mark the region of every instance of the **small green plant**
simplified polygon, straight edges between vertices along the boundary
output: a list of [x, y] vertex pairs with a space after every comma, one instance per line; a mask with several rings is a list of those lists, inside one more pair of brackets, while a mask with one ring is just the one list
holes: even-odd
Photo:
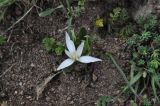
[[42, 42], [43, 43], [45, 48], [46, 48], [46, 50], [50, 52], [54, 52], [55, 47], [55, 43], [56, 43], [54, 38], [51, 38], [45, 37]]
[[150, 37], [151, 39], [151, 32], [147, 31], [143, 31], [141, 37], [140, 35], [140, 39], [142, 42], [145, 41], [149, 40]]
[[143, 106], [152, 106], [151, 102], [147, 97], [145, 94], [143, 97]]
[[126, 37], [132, 36], [132, 35], [135, 31], [136, 27], [135, 29], [135, 26], [131, 23], [125, 26], [121, 29], [120, 30], [119, 34], [122, 38], [123, 36]]
[[131, 22], [128, 22], [132, 19], [131, 18], [128, 13], [128, 12], [125, 8], [117, 7], [118, 8], [114, 8], [112, 12], [110, 13], [110, 17], [108, 21], [110, 28], [110, 32], [115, 34], [116, 35], [120, 36], [121, 37], [128, 37], [132, 35], [135, 31], [136, 29], [135, 25]]
[[62, 54], [64, 51], [64, 44], [63, 44], [60, 42], [55, 41], [55, 39], [53, 38], [45, 37], [42, 42], [44, 46], [48, 52], [54, 52], [58, 55], [62, 55]]
[[65, 37], [67, 49], [66, 48], [65, 53], [69, 58], [65, 60], [61, 63], [57, 69], [57, 71], [61, 70], [71, 65], [75, 62], [78, 61], [82, 63], [89, 63], [101, 61], [103, 60], [87, 55], [85, 56], [82, 56], [84, 45], [85, 47], [84, 42], [83, 40], [80, 45], [79, 45], [76, 50], [76, 47], [73, 41], [70, 37], [68, 33], [66, 32], [65, 36], [67, 37]]
[[67, 16], [68, 20], [67, 21], [68, 27], [68, 31], [72, 30], [73, 29], [72, 26], [73, 19], [76, 17], [79, 17], [81, 14], [85, 9], [84, 4], [85, 6], [85, 1], [87, 0], [78, 0], [78, 3], [76, 7], [71, 6], [71, 2], [73, 1], [69, 0], [66, 0], [67, 8]]
[[114, 12], [110, 13], [110, 21], [114, 24], [118, 23], [119, 24], [124, 24], [124, 22], [126, 22], [129, 18], [129, 16], [127, 10], [124, 8], [116, 7], [118, 8], [113, 9], [113, 11]]
[[108, 106], [108, 103], [112, 101], [110, 100], [114, 99], [110, 96], [101, 96], [97, 102], [97, 106]]
[[74, 14], [72, 14], [76, 17], [80, 16], [85, 9], [84, 5], [85, 7], [85, 0], [78, 0], [78, 6], [74, 8], [76, 9], [74, 10], [72, 10]]
[[1, 35], [0, 36], [0, 45], [2, 45], [6, 43], [6, 37], [5, 37]]

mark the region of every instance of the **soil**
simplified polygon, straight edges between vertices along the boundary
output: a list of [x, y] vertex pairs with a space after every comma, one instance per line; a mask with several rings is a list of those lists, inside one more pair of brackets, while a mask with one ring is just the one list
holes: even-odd
[[[56, 11], [53, 15], [49, 16], [43, 18], [38, 16], [36, 8], [33, 8], [29, 14], [11, 30], [6, 33], [6, 29], [20, 17], [18, 12], [13, 11], [14, 17], [12, 15], [7, 18], [0, 26], [1, 34], [6, 34], [8, 41], [6, 45], [0, 46], [0, 80], [0, 101], [7, 101], [9, 106], [95, 106], [98, 99], [102, 96], [106, 95], [115, 96], [119, 94], [123, 85], [124, 87], [124, 81], [112, 62], [105, 56], [105, 52], [111, 52], [115, 57], [120, 65], [126, 70], [127, 64], [127, 60], [129, 59], [129, 55], [126, 50], [126, 46], [125, 41], [115, 37], [107, 35], [105, 38], [101, 38], [95, 26], [95, 21], [98, 15], [101, 15], [104, 6], [104, 2], [87, 2], [85, 6], [85, 12], [79, 17], [75, 19], [74, 27], [77, 32], [80, 28], [80, 27], [84, 27], [88, 30], [88, 34], [97, 38], [95, 41], [93, 49], [93, 56], [100, 58], [104, 61], [98, 62], [90, 65], [89, 72], [84, 74], [84, 72], [79, 68], [68, 73], [61, 74], [52, 80], [45, 89], [41, 96], [37, 101], [36, 96], [36, 92], [35, 90], [38, 84], [42, 82], [46, 77], [55, 72], [55, 70], [61, 61], [62, 62], [67, 56], [56, 56], [55, 54], [49, 53], [46, 51], [42, 44], [42, 39], [47, 36], [53, 37], [57, 40], [64, 41], [64, 35], [66, 24], [67, 19], [65, 14], [61, 11]], [[117, 103], [111, 106], [123, 106], [128, 97], [121, 97]], [[53, 7], [58, 6], [60, 2], [55, 0], [50, 4], [45, 4]], [[82, 64], [77, 65], [81, 66]]]

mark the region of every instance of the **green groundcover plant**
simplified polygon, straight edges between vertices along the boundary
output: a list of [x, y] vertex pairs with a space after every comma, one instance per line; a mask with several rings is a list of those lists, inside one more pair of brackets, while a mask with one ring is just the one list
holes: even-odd
[[[137, 89], [137, 93], [142, 94], [146, 93], [152, 95], [156, 98], [157, 101], [159, 101], [159, 97], [157, 94], [157, 90], [159, 90], [160, 88], [160, 46], [160, 36], [156, 28], [157, 28], [157, 20], [156, 16], [151, 14], [147, 18], [141, 17], [137, 20], [139, 27], [139, 33], [135, 34], [128, 40], [128, 44], [131, 50], [132, 55], [131, 53], [132, 60], [129, 62], [131, 63], [130, 82], [131, 83], [133, 87]], [[149, 90], [151, 92], [146, 92]], [[151, 88], [152, 90], [149, 89]]]

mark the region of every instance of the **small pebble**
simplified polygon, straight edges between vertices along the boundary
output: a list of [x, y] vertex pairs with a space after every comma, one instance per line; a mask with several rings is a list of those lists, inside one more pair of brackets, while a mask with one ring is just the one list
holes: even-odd
[[73, 96], [76, 94], [73, 92], [72, 95]]
[[32, 62], [30, 66], [32, 67], [36, 67], [35, 66]]
[[50, 101], [52, 99], [50, 97], [46, 97], [46, 101]]
[[70, 104], [74, 104], [74, 101], [71, 101]]
[[54, 18], [49, 18], [49, 22], [50, 20], [52, 23], [53, 19]]
[[18, 92], [19, 91], [15, 91], [14, 94], [17, 94]]
[[21, 92], [18, 94], [23, 95], [23, 91], [19, 91]]
[[95, 74], [92, 74], [92, 78], [94, 82], [97, 81], [98, 78], [97, 77]]
[[22, 86], [22, 82], [20, 82], [19, 85]]
[[67, 97], [67, 101], [70, 101], [71, 99], [71, 97]]
[[31, 96], [28, 96], [25, 98], [30, 99], [31, 99]]

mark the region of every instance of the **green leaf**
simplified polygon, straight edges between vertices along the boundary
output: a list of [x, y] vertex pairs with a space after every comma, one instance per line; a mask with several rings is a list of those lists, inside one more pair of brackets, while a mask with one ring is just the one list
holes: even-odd
[[79, 32], [78, 34], [79, 40], [85, 40], [85, 36], [87, 35], [87, 30], [83, 27], [82, 27]]
[[[138, 74], [132, 77], [134, 78], [130, 79], [130, 81], [129, 82], [131, 86], [137, 82], [141, 77], [143, 74], [144, 73], [138, 72], [140, 73], [136, 73]], [[128, 89], [130, 87], [126, 86], [124, 89], [124, 91]]]
[[45, 17], [52, 14], [56, 9], [64, 8], [63, 7], [63, 5], [59, 5], [58, 7], [45, 10], [45, 11], [39, 13], [40, 18], [41, 17]]
[[155, 77], [153, 75], [151, 78], [151, 83], [154, 95], [157, 100], [159, 100], [158, 95], [157, 97], [157, 92], [155, 82]]
[[112, 97], [110, 96], [101, 96], [97, 102], [97, 106], [107, 106], [107, 105], [112, 99]]
[[93, 40], [88, 34], [87, 36], [86, 34], [85, 39], [86, 37], [84, 47], [85, 54], [90, 55], [92, 50], [91, 51], [92, 48]]
[[0, 45], [2, 45], [6, 43], [6, 37], [5, 37], [1, 35], [0, 36]]
[[15, 0], [0, 0], [0, 8], [11, 5], [11, 4], [15, 2]]
[[73, 28], [71, 31], [71, 38], [74, 42], [75, 44], [77, 40], [77, 38], [76, 34]]

